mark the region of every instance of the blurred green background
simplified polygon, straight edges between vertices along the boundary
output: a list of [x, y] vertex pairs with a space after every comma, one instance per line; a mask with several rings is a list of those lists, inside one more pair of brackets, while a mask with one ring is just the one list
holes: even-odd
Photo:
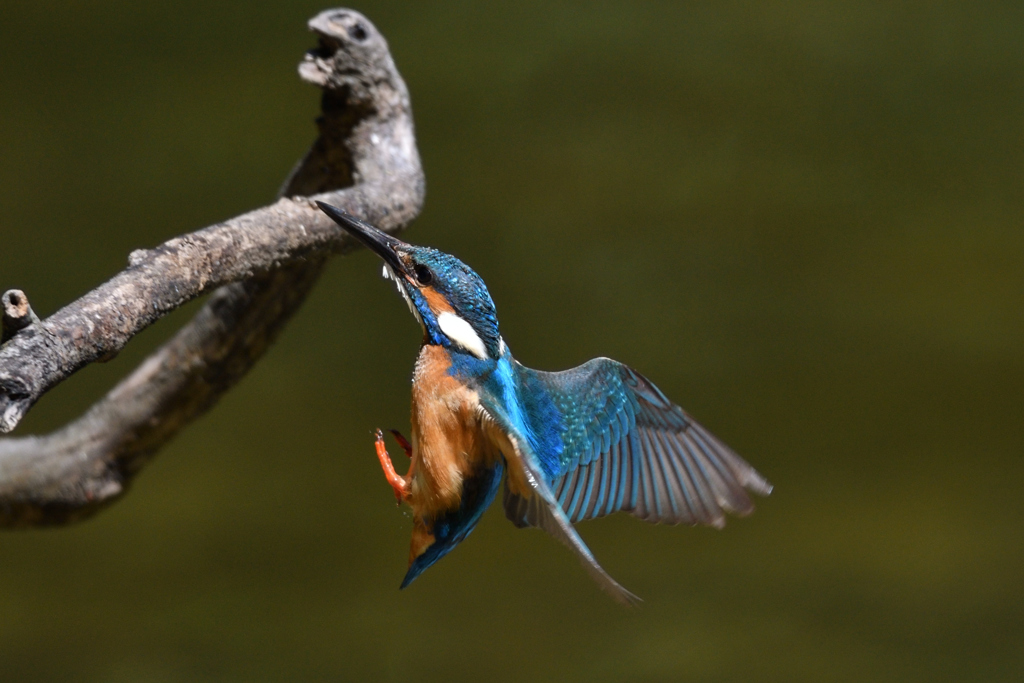
[[[1024, 668], [1024, 420], [1024, 7], [1019, 3], [465, 3], [366, 2], [358, 6], [385, 33], [412, 95], [428, 186], [427, 207], [407, 237], [462, 256], [489, 282], [509, 347], [529, 366], [558, 370], [604, 354], [634, 365], [746, 457], [777, 486], [754, 515], [717, 530], [649, 526], [622, 515], [581, 525], [581, 532], [610, 573], [647, 600], [641, 610], [624, 611], [597, 590], [572, 556], [540, 532], [514, 530], [496, 505], [467, 542], [401, 593], [411, 520], [395, 506], [372, 451], [372, 427], [408, 427], [409, 378], [419, 338], [417, 327], [368, 253], [334, 261], [310, 300], [260, 365], [210, 413], [167, 446], [120, 504], [76, 527], [0, 534], [0, 681], [966, 681], [1016, 681]], [[319, 92], [299, 81], [295, 66], [315, 40], [303, 26], [325, 6], [307, 1], [158, 3], [15, 1], [0, 11], [0, 288], [21, 287], [46, 315], [120, 271], [129, 252], [270, 202], [281, 181], [314, 137]], [[44, 398], [16, 433], [44, 433], [75, 417], [185, 320], [195, 305], [145, 332], [113, 363], [88, 368]]]

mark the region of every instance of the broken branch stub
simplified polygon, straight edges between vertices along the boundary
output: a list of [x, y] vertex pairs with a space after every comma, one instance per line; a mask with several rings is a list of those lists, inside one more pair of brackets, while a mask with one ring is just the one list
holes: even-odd
[[47, 436], [0, 439], [0, 528], [63, 523], [89, 515], [118, 496], [159, 447], [208, 409], [256, 363], [314, 285], [327, 257], [357, 247], [348, 235], [315, 207], [314, 198], [336, 204], [392, 233], [404, 227], [420, 212], [425, 186], [415, 141], [409, 97], [383, 37], [365, 17], [353, 10], [339, 9], [322, 12], [308, 23], [319, 39], [318, 47], [309, 51], [298, 68], [303, 79], [323, 88], [318, 139], [288, 176], [276, 203], [145, 250], [132, 252], [127, 270], [45, 319], [17, 330], [0, 349], [0, 431], [9, 432], [43, 393], [84, 366], [117, 353], [138, 332], [186, 302], [211, 291], [210, 299], [191, 321], [81, 417]]
[[27, 297], [21, 290], [11, 289], [0, 296], [0, 303], [3, 309], [2, 318], [2, 332], [0, 332], [0, 344], [9, 340], [19, 331], [32, 324], [40, 322], [30, 305]]

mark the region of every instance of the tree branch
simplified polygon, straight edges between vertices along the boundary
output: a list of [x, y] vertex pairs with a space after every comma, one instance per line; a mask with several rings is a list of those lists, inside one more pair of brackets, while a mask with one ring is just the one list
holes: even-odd
[[[153, 454], [187, 424], [207, 410], [254, 365], [312, 288], [328, 255], [353, 249], [357, 244], [311, 203], [313, 198], [336, 204], [394, 233], [417, 216], [424, 197], [424, 180], [415, 143], [409, 96], [382, 36], [365, 17], [351, 10], [338, 9], [323, 12], [308, 23], [319, 38], [319, 46], [308, 53], [298, 69], [302, 78], [323, 88], [319, 138], [291, 173], [274, 204], [169, 241], [152, 250], [132, 252], [127, 270], [42, 321], [33, 317], [24, 294], [14, 289], [4, 295], [4, 344], [0, 348], [0, 431], [11, 431], [40, 396], [86, 364], [111, 358], [137, 333], [180, 305], [216, 288], [196, 317], [80, 418], [48, 436], [0, 439], [0, 527], [16, 527], [63, 523], [85, 517], [116, 498]], [[23, 302], [28, 312], [8, 318], [8, 301]]]

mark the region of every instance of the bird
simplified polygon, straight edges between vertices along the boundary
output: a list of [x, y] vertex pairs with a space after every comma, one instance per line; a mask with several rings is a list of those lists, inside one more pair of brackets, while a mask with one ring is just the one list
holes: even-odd
[[483, 279], [459, 259], [435, 248], [412, 245], [388, 234], [337, 207], [317, 201], [321, 210], [383, 261], [383, 277], [392, 280], [422, 329], [422, 343], [412, 376], [411, 441], [391, 430], [411, 462], [406, 475], [397, 474], [380, 429], [375, 432], [376, 455], [398, 502], [412, 508], [413, 526], [408, 568], [400, 588], [404, 588], [468, 537], [501, 488], [505, 515], [517, 528], [539, 527], [570, 548], [596, 583], [616, 600], [629, 606], [641, 600], [604, 571], [573, 525], [622, 510], [648, 522], [723, 527], [727, 511], [743, 516], [754, 510], [748, 491], [768, 496], [773, 486], [742, 458], [670, 400], [650, 380], [623, 363], [599, 357], [567, 371], [549, 372], [531, 369], [517, 362], [500, 334], [495, 306]]

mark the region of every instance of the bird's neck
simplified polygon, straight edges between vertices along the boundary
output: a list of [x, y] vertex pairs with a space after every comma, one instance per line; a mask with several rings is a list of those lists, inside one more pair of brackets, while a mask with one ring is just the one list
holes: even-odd
[[496, 360], [488, 358], [482, 359], [457, 347], [448, 347], [437, 344], [423, 343], [417, 362], [417, 368], [422, 364], [434, 371], [440, 369], [457, 379], [464, 382], [482, 379], [493, 372], [497, 364]]

